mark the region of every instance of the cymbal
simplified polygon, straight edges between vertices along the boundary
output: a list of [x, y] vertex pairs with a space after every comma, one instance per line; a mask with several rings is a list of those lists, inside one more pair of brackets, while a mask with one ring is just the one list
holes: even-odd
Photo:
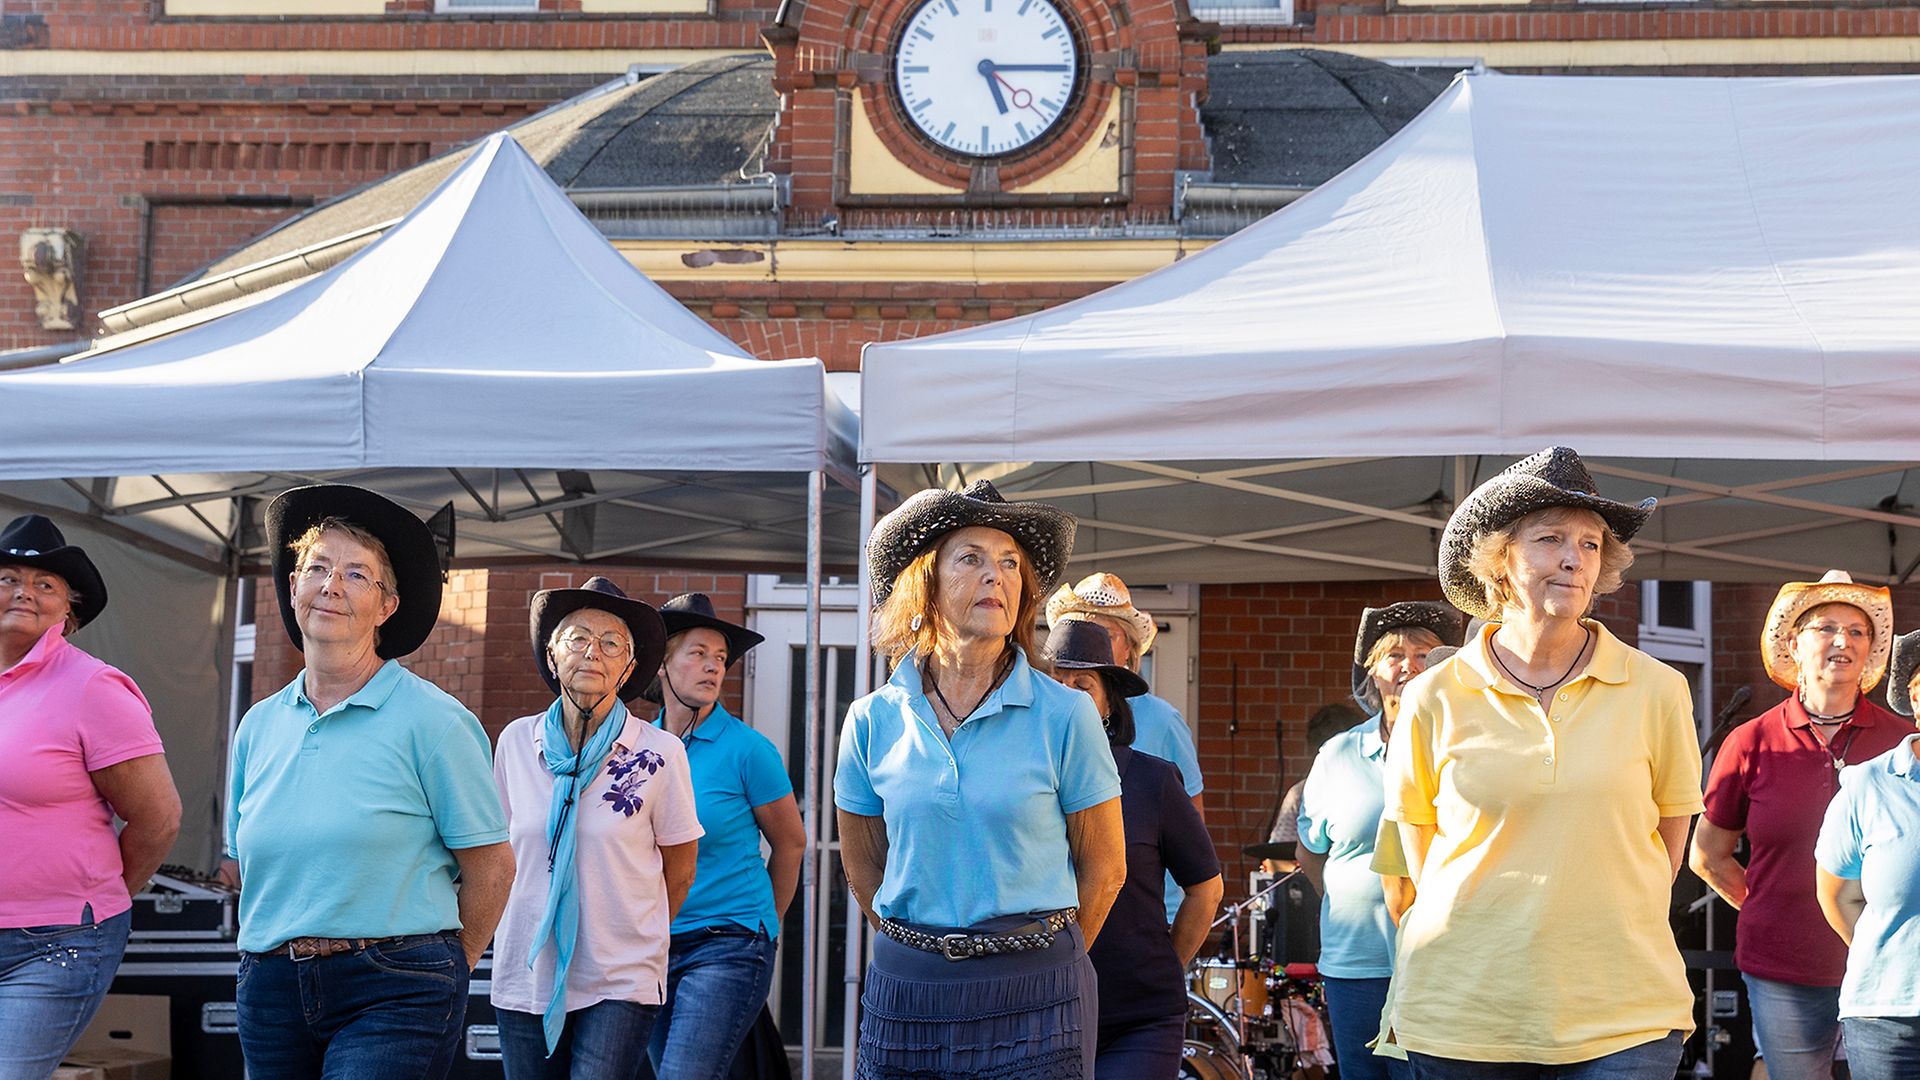
[[1268, 842], [1243, 846], [1241, 850], [1248, 857], [1260, 859], [1293, 859], [1296, 854], [1295, 844], [1290, 843]]

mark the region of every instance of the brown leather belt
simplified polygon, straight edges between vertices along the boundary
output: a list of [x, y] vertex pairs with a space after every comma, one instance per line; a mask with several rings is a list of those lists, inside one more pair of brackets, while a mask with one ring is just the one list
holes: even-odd
[[292, 939], [269, 952], [273, 954], [283, 953], [294, 960], [321, 958], [342, 954], [358, 952], [370, 946], [383, 945], [414, 944], [443, 938], [454, 931], [446, 931], [439, 934], [400, 936], [376, 938], [336, 939], [313, 937], [303, 937]]

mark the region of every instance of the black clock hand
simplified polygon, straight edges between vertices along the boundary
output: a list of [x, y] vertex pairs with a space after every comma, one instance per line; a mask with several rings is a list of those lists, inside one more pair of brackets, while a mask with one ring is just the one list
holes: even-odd
[[977, 66], [977, 70], [986, 80], [999, 113], [1003, 115], [1009, 111], [1007, 105], [995, 76], [996, 66], [990, 59], [982, 59]]

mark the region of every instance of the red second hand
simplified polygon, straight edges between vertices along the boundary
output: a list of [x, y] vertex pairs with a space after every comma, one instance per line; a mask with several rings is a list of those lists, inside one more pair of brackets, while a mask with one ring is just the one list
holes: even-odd
[[1011, 99], [1015, 108], [1024, 108], [1034, 112], [1044, 120], [1046, 116], [1033, 106], [1033, 95], [1031, 91], [1026, 90], [1015, 87], [996, 71], [992, 76], [1011, 92]]

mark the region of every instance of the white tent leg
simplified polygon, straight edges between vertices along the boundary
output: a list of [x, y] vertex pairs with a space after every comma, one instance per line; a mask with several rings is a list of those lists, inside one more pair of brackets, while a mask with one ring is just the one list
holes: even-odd
[[806, 570], [807, 582], [805, 683], [805, 710], [806, 718], [804, 793], [808, 841], [803, 861], [802, 883], [804, 931], [802, 1017], [802, 1080], [813, 1080], [815, 1073], [815, 1052], [818, 1039], [817, 953], [815, 946], [819, 931], [820, 908], [817, 893], [820, 857], [824, 837], [820, 777], [823, 709], [820, 702], [821, 672], [822, 530], [824, 472], [816, 469], [808, 473]]
[[[860, 995], [867, 925], [849, 888], [844, 967], [843, 1080], [852, 1080], [856, 1064]], [[867, 561], [862, 556], [859, 560], [857, 614], [853, 695], [856, 700], [872, 690], [873, 662], [870, 639], [871, 611], [871, 582]], [[860, 467], [859, 543], [856, 549], [864, 554], [866, 542], [874, 527], [877, 507], [877, 470], [872, 464], [865, 464]]]

